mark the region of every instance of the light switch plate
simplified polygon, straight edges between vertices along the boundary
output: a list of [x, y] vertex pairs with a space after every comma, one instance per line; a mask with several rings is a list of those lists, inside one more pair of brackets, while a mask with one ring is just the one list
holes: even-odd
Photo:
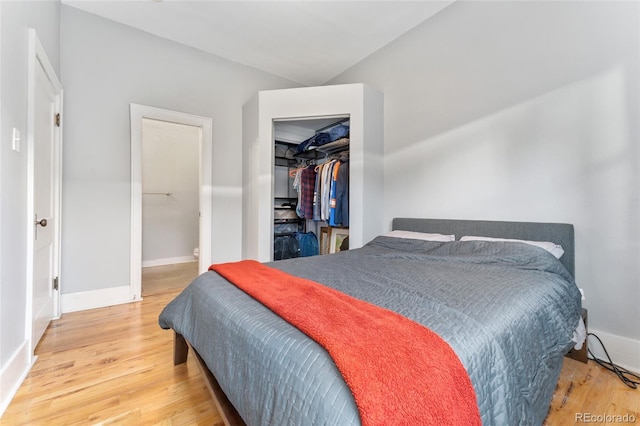
[[20, 132], [17, 128], [13, 128], [12, 145], [12, 149], [17, 152], [20, 152]]

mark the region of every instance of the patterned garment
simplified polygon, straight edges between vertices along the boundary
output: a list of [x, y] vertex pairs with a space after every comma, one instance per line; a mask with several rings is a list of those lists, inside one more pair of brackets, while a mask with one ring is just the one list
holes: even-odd
[[300, 201], [298, 207], [298, 213], [301, 218], [313, 219], [314, 207], [313, 203], [316, 178], [316, 173], [314, 169], [315, 166], [310, 166], [301, 170], [299, 174], [300, 180], [299, 191]]

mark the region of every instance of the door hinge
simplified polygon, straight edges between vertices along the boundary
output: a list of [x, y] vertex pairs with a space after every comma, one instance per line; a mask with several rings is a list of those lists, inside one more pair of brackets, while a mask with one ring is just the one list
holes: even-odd
[[60, 127], [61, 123], [61, 117], [60, 113], [56, 113], [55, 116], [54, 121], [56, 126], [59, 127]]
[[56, 290], [56, 292], [59, 288], [59, 277], [55, 277], [54, 279], [53, 277], [53, 290]]

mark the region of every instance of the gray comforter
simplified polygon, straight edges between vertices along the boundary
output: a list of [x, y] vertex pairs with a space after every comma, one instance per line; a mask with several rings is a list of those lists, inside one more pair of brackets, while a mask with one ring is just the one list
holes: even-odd
[[[564, 354], [572, 345], [571, 339], [579, 320], [581, 296], [572, 278], [559, 261], [542, 249], [519, 243], [463, 242], [441, 243], [385, 237], [378, 237], [362, 248], [336, 254], [279, 261], [270, 265], [286, 272], [314, 280], [359, 298], [397, 312], [430, 328], [450, 344], [467, 370], [473, 384], [484, 425], [540, 425], [544, 420], [556, 385]], [[163, 310], [160, 316], [160, 325], [182, 334], [200, 354], [246, 423], [250, 425], [359, 425], [359, 416], [351, 393], [325, 350], [289, 324], [215, 273], [207, 272], [199, 277]]]

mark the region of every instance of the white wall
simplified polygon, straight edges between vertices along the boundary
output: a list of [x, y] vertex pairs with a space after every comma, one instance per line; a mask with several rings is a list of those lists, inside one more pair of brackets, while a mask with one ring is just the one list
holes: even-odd
[[640, 184], [639, 123], [640, 87], [640, 4], [636, 2], [539, 2], [457, 2], [329, 83], [365, 82], [383, 91], [385, 98], [385, 220], [388, 225], [395, 216], [565, 222], [576, 225], [576, 282], [586, 290], [590, 327], [605, 335], [611, 346], [621, 346], [613, 359], [640, 370]]
[[61, 9], [61, 56], [62, 82], [65, 88], [65, 140], [63, 182], [63, 248], [62, 267], [64, 280], [61, 284], [64, 304], [65, 296], [129, 285], [130, 252], [130, 160], [129, 102], [213, 118], [213, 202], [212, 259], [216, 262], [240, 259], [241, 253], [241, 107], [260, 89], [292, 87], [296, 84], [148, 34], [63, 5]]
[[199, 174], [201, 129], [198, 127], [144, 118], [142, 124], [142, 266], [163, 265], [194, 260], [193, 251], [199, 245]]
[[[51, 63], [59, 76], [59, 2], [37, 2], [1, 1], [0, 6], [0, 95], [2, 108], [0, 112], [0, 305], [0, 415], [21, 382], [21, 376], [26, 374], [30, 360], [26, 331], [26, 298], [26, 240], [29, 223], [27, 216], [27, 164], [26, 160], [27, 122], [27, 84], [28, 28], [35, 29]], [[12, 128], [20, 130], [22, 142], [20, 153], [12, 150]]]

